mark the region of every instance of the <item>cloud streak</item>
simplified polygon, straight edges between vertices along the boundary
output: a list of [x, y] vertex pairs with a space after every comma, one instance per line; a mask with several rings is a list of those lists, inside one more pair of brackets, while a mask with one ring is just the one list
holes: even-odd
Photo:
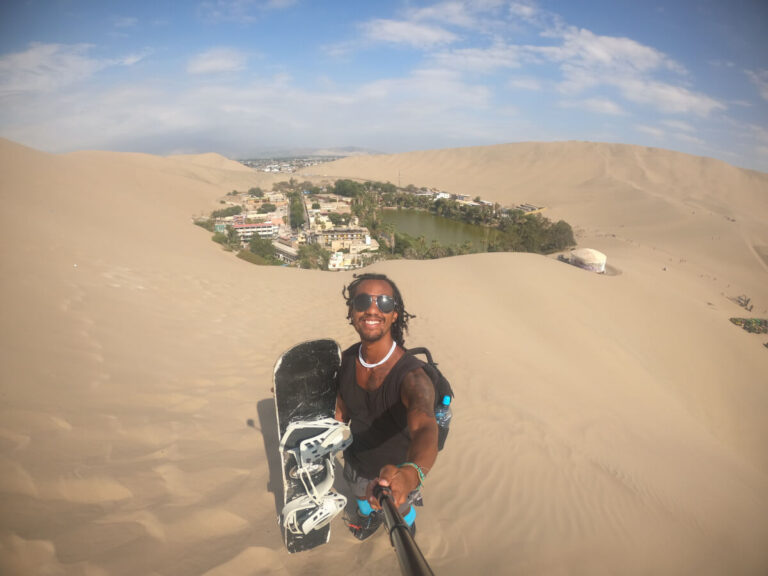
[[371, 42], [410, 46], [411, 47], [425, 49], [454, 42], [457, 38], [454, 34], [438, 26], [422, 24], [414, 22], [383, 19], [377, 19], [364, 23], [361, 27], [365, 38]]
[[746, 70], [745, 73], [757, 89], [762, 99], [768, 101], [768, 70], [760, 70], [758, 71]]
[[248, 58], [246, 54], [236, 49], [228, 47], [216, 47], [196, 55], [189, 60], [187, 64], [187, 73], [195, 75], [210, 74], [241, 71], [246, 68]]
[[199, 6], [199, 14], [202, 19], [218, 22], [250, 23], [261, 19], [269, 12], [288, 8], [296, 4], [298, 0], [211, 0], [202, 2]]
[[72, 45], [31, 43], [26, 51], [0, 56], [0, 99], [28, 93], [52, 92], [87, 80], [100, 71], [113, 66], [131, 66], [142, 60], [146, 54], [137, 53], [117, 58], [95, 58], [88, 56], [94, 46], [87, 44], [76, 44]]
[[625, 98], [629, 101], [650, 106], [666, 113], [676, 113], [693, 114], [699, 116], [707, 116], [716, 111], [724, 111], [727, 107], [722, 103], [705, 95], [690, 91], [683, 87], [659, 81], [631, 78], [612, 80], [610, 83], [618, 87]]
[[626, 112], [617, 104], [610, 100], [602, 98], [588, 98], [588, 99], [573, 101], [563, 101], [559, 104], [565, 108], [574, 108], [600, 114], [615, 116], [623, 116]]

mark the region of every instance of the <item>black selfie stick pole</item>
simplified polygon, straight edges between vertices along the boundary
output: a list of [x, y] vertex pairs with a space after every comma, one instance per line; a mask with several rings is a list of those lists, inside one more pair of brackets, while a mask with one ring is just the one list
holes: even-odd
[[388, 487], [377, 485], [374, 490], [374, 494], [383, 510], [385, 521], [391, 542], [397, 554], [402, 574], [406, 576], [435, 576], [412, 536], [405, 521], [392, 500], [391, 491]]

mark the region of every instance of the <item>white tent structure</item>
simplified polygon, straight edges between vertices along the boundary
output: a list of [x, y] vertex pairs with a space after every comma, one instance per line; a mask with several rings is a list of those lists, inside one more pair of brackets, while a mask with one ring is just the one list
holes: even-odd
[[606, 255], [596, 250], [588, 248], [581, 248], [570, 251], [570, 263], [581, 268], [599, 273], [604, 273], [607, 259]]

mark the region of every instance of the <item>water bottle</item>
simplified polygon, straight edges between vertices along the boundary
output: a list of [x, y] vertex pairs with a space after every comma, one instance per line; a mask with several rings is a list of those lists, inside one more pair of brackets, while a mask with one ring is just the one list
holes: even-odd
[[451, 398], [449, 395], [445, 395], [442, 399], [441, 405], [435, 410], [435, 416], [438, 426], [438, 449], [442, 450], [447, 437], [452, 416], [452, 411], [450, 406]]

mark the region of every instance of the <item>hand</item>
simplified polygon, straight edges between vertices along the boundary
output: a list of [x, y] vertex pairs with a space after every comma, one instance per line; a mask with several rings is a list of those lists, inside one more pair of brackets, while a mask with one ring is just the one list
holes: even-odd
[[397, 508], [406, 502], [409, 494], [419, 486], [419, 479], [418, 472], [412, 467], [408, 466], [401, 468], [391, 465], [387, 465], [382, 468], [378, 477], [370, 482], [366, 490], [366, 496], [368, 501], [374, 509], [380, 509], [379, 502], [373, 494], [373, 491], [376, 485], [386, 486], [391, 490], [393, 499]]

